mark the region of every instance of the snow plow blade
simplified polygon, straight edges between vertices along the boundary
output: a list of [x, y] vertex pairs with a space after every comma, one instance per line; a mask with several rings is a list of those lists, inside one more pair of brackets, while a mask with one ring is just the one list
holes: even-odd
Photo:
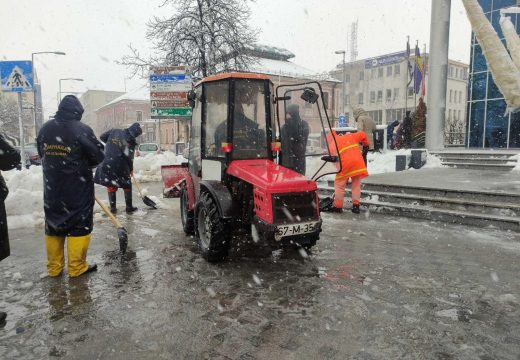
[[176, 198], [180, 196], [181, 185], [183, 181], [188, 174], [187, 163], [180, 165], [165, 165], [161, 166], [161, 173], [163, 184], [163, 197], [168, 198]]

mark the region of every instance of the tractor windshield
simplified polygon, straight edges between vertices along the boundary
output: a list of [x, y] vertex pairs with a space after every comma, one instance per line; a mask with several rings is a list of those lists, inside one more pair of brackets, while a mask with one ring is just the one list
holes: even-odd
[[281, 141], [280, 164], [315, 180], [326, 175], [338, 173], [340, 162], [331, 161], [337, 153], [337, 147], [333, 139], [330, 145], [327, 140], [331, 130], [326, 110], [330, 107], [328, 96], [324, 95], [318, 82], [310, 82], [302, 84], [278, 86], [276, 90], [277, 104], [277, 122], [279, 126], [279, 136]]
[[266, 104], [265, 81], [241, 79], [235, 81], [235, 92], [233, 118], [233, 126], [232, 143], [233, 149], [232, 153], [233, 159], [256, 159], [268, 157], [268, 150], [266, 132]]

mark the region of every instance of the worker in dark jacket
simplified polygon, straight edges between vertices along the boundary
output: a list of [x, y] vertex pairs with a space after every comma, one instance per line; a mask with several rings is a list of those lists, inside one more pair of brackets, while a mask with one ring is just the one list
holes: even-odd
[[117, 213], [116, 202], [116, 194], [118, 188], [122, 188], [124, 192], [127, 213], [132, 213], [138, 209], [132, 205], [132, 190], [131, 175], [133, 168], [134, 151], [137, 144], [136, 138], [143, 133], [139, 123], [135, 123], [126, 129], [112, 129], [102, 134], [100, 138], [105, 144], [105, 158], [103, 162], [97, 169], [95, 175], [95, 182], [108, 188], [107, 189], [111, 212]]
[[[8, 234], [7, 217], [4, 202], [8, 194], [8, 189], [2, 176], [0, 173], [0, 261], [1, 261], [10, 255], [10, 250]], [[20, 163], [21, 158], [19, 153], [5, 141], [2, 135], [0, 135], [0, 170], [5, 171], [13, 169]], [[7, 314], [4, 312], [0, 311], [0, 327], [4, 327]]]
[[281, 129], [281, 144], [282, 148], [281, 159], [281, 165], [304, 175], [306, 171], [306, 158], [305, 158], [307, 142], [309, 134], [309, 127], [308, 123], [300, 118], [299, 107], [297, 104], [291, 104], [287, 106], [285, 122]]
[[60, 103], [54, 119], [45, 123], [38, 134], [37, 140], [38, 152], [42, 160], [44, 183], [45, 236], [48, 260], [48, 275], [52, 277], [59, 276], [64, 268], [64, 242], [67, 237], [68, 271], [70, 277], [75, 277], [97, 269], [96, 265], [88, 265], [86, 257], [93, 227], [94, 185], [92, 169], [104, 159], [103, 146], [95, 136], [91, 128], [80, 122], [84, 110], [80, 102], [75, 96], [67, 95]]

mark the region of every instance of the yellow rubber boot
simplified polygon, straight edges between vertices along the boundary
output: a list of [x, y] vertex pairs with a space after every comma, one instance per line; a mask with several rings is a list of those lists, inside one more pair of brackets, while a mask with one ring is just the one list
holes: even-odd
[[81, 275], [88, 270], [88, 264], [86, 260], [89, 243], [91, 238], [91, 234], [85, 236], [73, 237], [68, 237], [67, 249], [68, 255], [68, 269], [69, 277], [76, 277]]
[[63, 269], [65, 264], [64, 257], [64, 245], [65, 237], [45, 235], [46, 248], [47, 252], [48, 261], [47, 266], [48, 272], [48, 276], [53, 277], [59, 276]]

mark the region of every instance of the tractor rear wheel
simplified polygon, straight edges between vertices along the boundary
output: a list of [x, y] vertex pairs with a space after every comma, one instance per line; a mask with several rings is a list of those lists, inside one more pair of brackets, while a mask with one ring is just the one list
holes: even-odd
[[180, 201], [181, 220], [184, 232], [188, 235], [194, 235], [194, 210], [189, 210], [188, 205], [188, 194], [186, 184], [183, 184], [181, 188]]
[[231, 237], [231, 232], [226, 226], [225, 221], [221, 218], [215, 201], [208, 192], [202, 192], [196, 209], [197, 213], [195, 218], [196, 222], [195, 230], [199, 248], [204, 258], [210, 262], [218, 262], [224, 260], [227, 256], [230, 245]]

